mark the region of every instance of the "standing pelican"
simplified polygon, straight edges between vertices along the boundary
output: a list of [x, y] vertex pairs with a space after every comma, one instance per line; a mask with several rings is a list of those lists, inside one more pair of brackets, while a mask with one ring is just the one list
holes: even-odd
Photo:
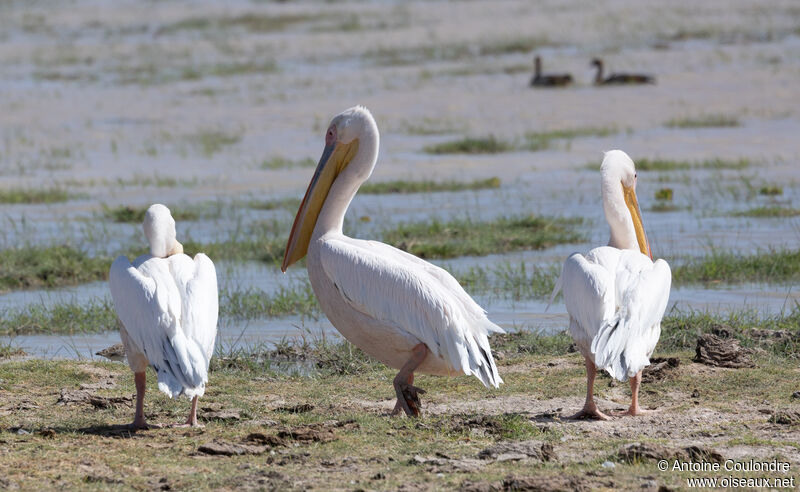
[[474, 374], [486, 386], [498, 387], [501, 382], [488, 341], [488, 333], [504, 331], [486, 318], [486, 313], [463, 289], [449, 273], [412, 255], [380, 242], [349, 238], [342, 233], [344, 215], [359, 187], [371, 174], [378, 156], [379, 134], [376, 124], [368, 109], [359, 106], [347, 110], [333, 118], [325, 136], [325, 148], [294, 221], [281, 269], [285, 272], [288, 267], [308, 254], [307, 269], [311, 284], [325, 314], [342, 335], [367, 353], [399, 371], [393, 382], [397, 398], [393, 416], [403, 410], [410, 416], [419, 416], [419, 394], [425, 392], [413, 386], [414, 372], [442, 375]]
[[172, 398], [182, 394], [192, 399], [190, 414], [184, 426], [198, 427], [196, 410], [198, 397], [204, 394], [208, 368], [215, 342], [218, 310], [217, 278], [214, 265], [205, 254], [197, 254], [193, 260], [183, 253], [183, 247], [176, 239], [175, 222], [166, 206], [154, 203], [146, 212], [143, 227], [150, 246], [150, 254], [141, 255], [131, 264], [126, 257], [120, 256], [113, 262], [109, 274], [109, 285], [117, 313], [122, 323], [120, 333], [128, 363], [135, 376], [137, 399], [133, 428], [147, 428], [143, 408], [146, 381], [145, 370], [148, 364], [157, 372], [159, 389]]
[[595, 248], [585, 256], [575, 253], [567, 259], [553, 293], [552, 300], [562, 286], [565, 304], [570, 317], [570, 332], [585, 360], [587, 375], [587, 395], [583, 409], [572, 417], [610, 418], [598, 409], [593, 399], [593, 385], [597, 369], [605, 370], [613, 377], [621, 381], [630, 379], [632, 402], [625, 415], [640, 415], [645, 412], [639, 407], [638, 394], [642, 369], [647, 365], [660, 336], [660, 323], [667, 305], [671, 282], [671, 272], [668, 264], [660, 259], [654, 262], [643, 226], [635, 191], [637, 176], [633, 162], [627, 154], [618, 149], [606, 153], [601, 166], [601, 191], [604, 210], [611, 234], [608, 246]]

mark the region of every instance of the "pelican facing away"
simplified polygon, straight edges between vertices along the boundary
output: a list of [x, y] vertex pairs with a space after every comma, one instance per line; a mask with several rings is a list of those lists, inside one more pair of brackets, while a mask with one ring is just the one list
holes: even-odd
[[550, 301], [562, 287], [565, 304], [570, 317], [570, 332], [585, 360], [587, 375], [587, 393], [584, 408], [573, 417], [610, 418], [598, 409], [593, 399], [593, 385], [597, 369], [604, 370], [621, 382], [630, 378], [632, 397], [631, 407], [621, 415], [639, 415], [645, 413], [639, 406], [638, 395], [642, 369], [650, 363], [649, 359], [658, 341], [661, 329], [660, 324], [668, 302], [671, 282], [671, 272], [668, 264], [662, 259], [653, 262], [649, 245], [642, 222], [635, 191], [637, 176], [633, 162], [627, 154], [617, 149], [606, 153], [601, 166], [601, 191], [604, 210], [611, 232], [608, 246], [595, 248], [585, 255], [575, 253], [567, 259]]
[[166, 206], [157, 203], [147, 209], [143, 225], [150, 247], [150, 254], [141, 255], [131, 264], [126, 257], [120, 256], [113, 262], [109, 274], [109, 285], [117, 313], [122, 323], [120, 333], [129, 365], [135, 376], [137, 399], [133, 428], [147, 428], [143, 408], [146, 381], [145, 370], [149, 364], [157, 373], [159, 389], [171, 397], [184, 395], [192, 399], [190, 414], [184, 426], [198, 426], [196, 413], [198, 397], [203, 395], [208, 377], [208, 367], [215, 343], [218, 312], [217, 280], [214, 264], [205, 254], [197, 254], [193, 259], [183, 253], [183, 247], [176, 239], [175, 222]]
[[488, 333], [504, 331], [486, 318], [486, 313], [463, 289], [449, 273], [408, 253], [379, 242], [349, 238], [342, 233], [344, 215], [359, 187], [371, 174], [378, 156], [379, 134], [376, 123], [368, 110], [359, 106], [347, 110], [333, 118], [327, 130], [324, 150], [293, 224], [282, 265], [282, 271], [308, 254], [307, 267], [310, 282], [323, 310], [331, 322], [344, 337], [367, 353], [399, 371], [393, 382], [397, 398], [393, 416], [402, 410], [411, 416], [419, 416], [419, 393], [425, 392], [413, 386], [414, 372], [441, 375], [474, 375], [486, 386], [498, 387], [501, 382], [488, 341]]

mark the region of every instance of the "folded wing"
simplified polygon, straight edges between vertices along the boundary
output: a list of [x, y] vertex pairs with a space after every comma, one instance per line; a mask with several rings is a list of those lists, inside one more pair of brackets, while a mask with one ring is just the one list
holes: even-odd
[[502, 381], [497, 371], [488, 341], [488, 333], [504, 331], [488, 319], [484, 310], [473, 301], [453, 277], [444, 270], [390, 246], [378, 242], [347, 239], [325, 241], [321, 255], [324, 272], [334, 284], [342, 297], [351, 307], [370, 317], [409, 333], [427, 345], [434, 355], [441, 357], [457, 369], [477, 377], [487, 386], [497, 387]]
[[606, 267], [593, 261], [591, 255], [584, 256], [576, 252], [565, 261], [560, 280], [563, 291], [564, 302], [571, 319], [570, 330], [572, 336], [583, 351], [589, 350], [592, 342], [602, 326], [613, 317], [615, 310], [614, 276]]
[[168, 258], [170, 270], [182, 299], [182, 326], [185, 334], [196, 342], [202, 349], [206, 357], [206, 368], [212, 356], [217, 332], [218, 310], [218, 297], [217, 278], [214, 264], [205, 254], [199, 253], [193, 259], [184, 254], [173, 255]]
[[613, 316], [603, 323], [593, 341], [592, 348], [597, 366], [607, 370], [612, 377], [622, 380], [632, 377], [649, 364], [649, 357], [654, 349], [660, 335], [660, 324], [668, 302], [671, 283], [671, 272], [667, 263], [663, 260], [652, 261], [646, 256], [636, 251], [622, 249], [615, 273], [615, 296], [617, 308]]
[[119, 257], [113, 262], [109, 274], [109, 285], [117, 313], [130, 338], [138, 346], [158, 375], [159, 389], [171, 397], [185, 394], [191, 396], [203, 393], [207, 377], [207, 358], [200, 346], [185, 333], [182, 324], [182, 304], [180, 292], [171, 274], [166, 260], [153, 257], [136, 262], [137, 269], [124, 257]]

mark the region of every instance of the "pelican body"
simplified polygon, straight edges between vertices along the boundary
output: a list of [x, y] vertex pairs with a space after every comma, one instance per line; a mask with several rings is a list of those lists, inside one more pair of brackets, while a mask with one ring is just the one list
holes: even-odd
[[175, 223], [168, 208], [160, 204], [154, 204], [146, 211], [143, 227], [150, 246], [150, 254], [141, 255], [132, 263], [124, 256], [118, 257], [112, 264], [109, 274], [109, 284], [116, 311], [122, 324], [120, 334], [129, 365], [134, 373], [137, 393], [137, 401], [133, 428], [147, 428], [143, 408], [145, 388], [145, 371], [148, 365], [157, 372], [159, 389], [170, 397], [184, 395], [192, 399], [190, 414], [184, 426], [198, 426], [196, 413], [198, 397], [203, 396], [208, 377], [208, 369], [215, 342], [218, 312], [217, 278], [214, 265], [205, 254], [197, 254], [193, 259], [183, 253], [183, 246], [176, 240]]
[[633, 161], [623, 151], [615, 150], [606, 153], [601, 168], [601, 190], [605, 215], [611, 230], [609, 245], [593, 249], [586, 255], [575, 253], [566, 260], [551, 299], [563, 288], [564, 301], [570, 317], [569, 331], [585, 360], [587, 375], [587, 391], [585, 407], [575, 417], [609, 418], [596, 407], [593, 398], [593, 384], [597, 369], [604, 370], [619, 381], [631, 380], [632, 404], [625, 414], [636, 415], [644, 413], [637, 402], [642, 369], [647, 366], [660, 336], [660, 323], [667, 305], [671, 283], [671, 272], [668, 264], [662, 259], [653, 262], [649, 245], [642, 222], [635, 190], [637, 176]]
[[299, 209], [288, 240], [282, 271], [306, 255], [309, 279], [323, 311], [337, 330], [350, 342], [387, 365], [400, 370], [394, 381], [398, 401], [393, 414], [403, 410], [409, 415], [419, 415], [419, 389], [412, 385], [414, 371], [437, 375], [473, 374], [487, 386], [497, 387], [502, 381], [497, 371], [488, 341], [489, 333], [503, 331], [488, 319], [484, 310], [471, 298], [448, 272], [408, 253], [379, 242], [351, 238], [344, 235], [342, 229], [345, 213], [358, 188], [371, 174], [377, 160], [379, 145], [379, 130], [370, 112], [365, 107], [353, 107], [336, 116], [327, 130], [324, 151]]

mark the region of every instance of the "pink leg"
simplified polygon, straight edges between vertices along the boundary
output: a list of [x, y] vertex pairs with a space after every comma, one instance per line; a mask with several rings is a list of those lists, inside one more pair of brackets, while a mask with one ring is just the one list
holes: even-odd
[[632, 395], [631, 405], [627, 411], [620, 413], [614, 415], [618, 416], [640, 416], [651, 412], [640, 409], [638, 395], [642, 376], [642, 372], [640, 371], [632, 378], [630, 378], [630, 384]]
[[413, 386], [414, 377], [413, 372], [424, 360], [428, 353], [428, 349], [425, 344], [421, 343], [412, 348], [412, 356], [404, 365], [396, 376], [393, 382], [397, 397], [397, 402], [391, 415], [398, 415], [401, 409], [409, 416], [418, 417], [420, 414], [420, 406], [419, 394], [425, 394], [424, 390]]
[[198, 423], [197, 418], [197, 412], [198, 396], [194, 396], [192, 400], [190, 412], [188, 418], [184, 424], [177, 424], [171, 427], [189, 427], [202, 428], [205, 426]]
[[143, 409], [144, 398], [146, 387], [146, 375], [144, 371], [140, 372], [136, 372], [134, 375], [136, 390], [136, 402], [135, 417], [133, 423], [128, 426], [134, 429], [145, 429], [149, 428], [148, 424], [146, 423]]
[[587, 358], [585, 358], [585, 366], [587, 374], [587, 392], [584, 406], [581, 411], [568, 418], [573, 419], [591, 418], [601, 420], [610, 420], [610, 417], [599, 410], [596, 405], [593, 398], [593, 386], [597, 370], [595, 364]]

